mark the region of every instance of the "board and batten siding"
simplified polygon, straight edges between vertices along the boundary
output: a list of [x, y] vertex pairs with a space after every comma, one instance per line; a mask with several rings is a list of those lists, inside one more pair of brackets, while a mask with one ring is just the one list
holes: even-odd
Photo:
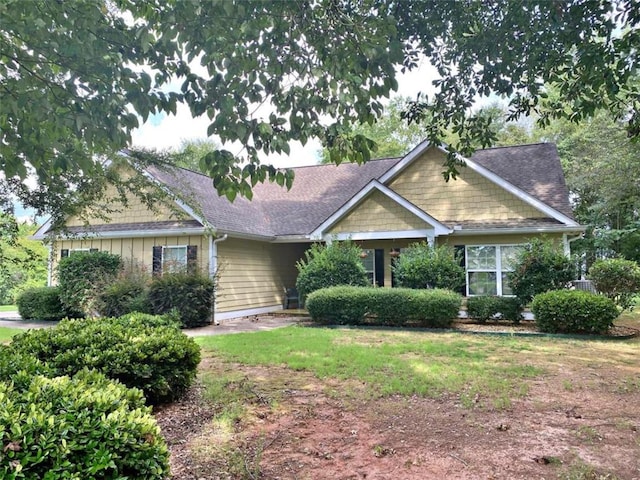
[[99, 238], [64, 240], [55, 241], [55, 252], [53, 265], [54, 283], [56, 267], [60, 259], [62, 250], [67, 248], [70, 252], [75, 249], [95, 249], [119, 255], [126, 264], [137, 264], [148, 271], [150, 276], [152, 271], [152, 255], [154, 246], [184, 246], [193, 245], [197, 246], [197, 263], [202, 272], [207, 273], [209, 264], [209, 245], [208, 238], [203, 235], [182, 235], [178, 236], [168, 236], [133, 238], [123, 238], [103, 239]]
[[216, 312], [220, 313], [274, 307], [281, 307], [283, 300], [283, 288], [295, 286], [297, 276], [296, 261], [303, 257], [304, 251], [310, 246], [306, 244], [277, 244], [241, 239], [230, 238], [217, 245], [218, 261], [218, 286], [216, 304]]
[[545, 214], [471, 169], [463, 166], [459, 168], [460, 172], [456, 180], [452, 179], [446, 183], [442, 176], [443, 164], [446, 158], [445, 154], [436, 148], [430, 148], [389, 183], [390, 188], [425, 212], [442, 222], [473, 220], [501, 220], [535, 218], [545, 218]]

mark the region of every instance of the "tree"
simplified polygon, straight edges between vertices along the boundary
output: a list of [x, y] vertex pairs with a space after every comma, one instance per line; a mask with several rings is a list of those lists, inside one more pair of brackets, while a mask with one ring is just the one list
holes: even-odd
[[[406, 110], [410, 102], [408, 97], [395, 96], [385, 107], [381, 116], [373, 123], [358, 124], [354, 125], [351, 131], [351, 135], [362, 135], [376, 144], [372, 147], [372, 151], [376, 158], [387, 158], [404, 156], [424, 139], [424, 133], [421, 126], [416, 123], [409, 124], [402, 117], [402, 112]], [[321, 163], [326, 164], [331, 162], [329, 150], [325, 147], [321, 152]]]
[[169, 154], [170, 159], [176, 166], [207, 174], [201, 166], [200, 160], [220, 148], [218, 144], [208, 139], [194, 139], [192, 140], [183, 140], [177, 151]]
[[[545, 0], [503, 0], [456, 2], [365, 0], [360, 2], [231, 0], [217, 2], [168, 0], [81, 0], [65, 2], [7, 0], [0, 5], [0, 130], [0, 168], [5, 175], [1, 187], [39, 209], [66, 208], [70, 192], [94, 197], [102, 192], [92, 181], [106, 174], [99, 156], [126, 147], [133, 129], [151, 114], [176, 112], [178, 103], [187, 105], [194, 116], [208, 115], [208, 135], [217, 135], [224, 144], [238, 142], [244, 147], [240, 155], [223, 148], [207, 154], [200, 163], [220, 192], [233, 199], [237, 193], [250, 197], [253, 184], [269, 179], [289, 187], [294, 174], [260, 163], [260, 155], [289, 152], [290, 142], [320, 138], [334, 163], [349, 159], [359, 162], [369, 160], [374, 143], [361, 134], [352, 135], [351, 124], [369, 124], [382, 115], [382, 100], [397, 88], [397, 71], [414, 69], [424, 57], [439, 71], [434, 94], [411, 103], [404, 115], [409, 122], [422, 122], [426, 137], [436, 143], [449, 130], [460, 137], [452, 148], [468, 156], [476, 145], [489, 145], [494, 138], [486, 118], [469, 112], [476, 98], [494, 93], [509, 98], [509, 118], [536, 113], [542, 125], [557, 117], [579, 121], [606, 107], [625, 122], [630, 136], [640, 137], [640, 86], [634, 80], [638, 59], [640, 10], [632, 0], [549, 2]], [[452, 152], [444, 176], [455, 175], [460, 162]], [[32, 193], [22, 181], [32, 171], [40, 186]], [[553, 85], [561, 93], [557, 101], [548, 99], [545, 84]]]

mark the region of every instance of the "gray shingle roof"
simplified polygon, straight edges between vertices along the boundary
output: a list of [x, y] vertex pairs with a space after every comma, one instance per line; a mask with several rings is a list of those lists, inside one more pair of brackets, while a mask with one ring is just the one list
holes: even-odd
[[[257, 184], [253, 189], [254, 195], [252, 201], [239, 197], [232, 203], [217, 194], [209, 177], [184, 169], [160, 170], [154, 167], [150, 168], [150, 173], [171, 190], [193, 199], [189, 204], [200, 205], [196, 209], [208, 223], [221, 232], [268, 237], [309, 234], [372, 180], [377, 179], [399, 162], [401, 158], [371, 160], [363, 165], [344, 163], [340, 165], [322, 165], [294, 168], [295, 176], [292, 189], [288, 191], [274, 183]], [[556, 148], [553, 144], [535, 144], [511, 147], [502, 147], [480, 150], [473, 155], [472, 160], [496, 174], [515, 186], [569, 217], [573, 218], [565, 182]]]

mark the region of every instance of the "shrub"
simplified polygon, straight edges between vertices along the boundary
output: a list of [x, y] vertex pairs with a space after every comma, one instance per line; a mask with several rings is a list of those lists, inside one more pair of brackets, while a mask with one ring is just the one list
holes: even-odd
[[49, 365], [56, 375], [73, 375], [85, 367], [98, 370], [110, 378], [121, 381], [125, 385], [142, 389], [148, 402], [153, 404], [171, 401], [181, 396], [194, 380], [200, 357], [200, 350], [197, 344], [179, 330], [172, 318], [162, 318], [152, 321], [149, 315], [131, 314], [116, 319], [74, 320], [64, 320], [56, 328], [33, 330], [14, 336], [10, 348], [16, 352], [33, 356]]
[[462, 297], [456, 293], [443, 289], [420, 290], [397, 288], [392, 289], [363, 287], [339, 286], [314, 291], [308, 298], [307, 308], [313, 320], [322, 323], [382, 325], [436, 327], [447, 327], [458, 315]]
[[633, 308], [633, 297], [640, 289], [640, 268], [637, 263], [629, 260], [619, 259], [597, 260], [591, 267], [588, 276], [594, 283], [596, 290], [614, 301], [620, 307], [624, 310]]
[[65, 307], [92, 316], [96, 308], [96, 301], [100, 291], [115, 278], [122, 267], [122, 261], [119, 256], [106, 252], [78, 252], [59, 261], [57, 272], [60, 291], [60, 298]]
[[57, 321], [67, 317], [81, 317], [82, 314], [69, 309], [64, 306], [60, 299], [60, 289], [57, 287], [38, 287], [23, 291], [17, 299], [18, 310], [23, 320], [34, 320]]
[[183, 327], [187, 328], [211, 324], [215, 291], [215, 281], [199, 273], [170, 273], [153, 279], [149, 288], [149, 300], [152, 312], [159, 315], [169, 313], [175, 310], [179, 316]]
[[48, 378], [40, 375], [29, 377], [29, 381], [22, 385], [0, 382], [0, 443], [3, 447], [0, 463], [0, 477], [7, 479], [104, 479], [127, 478], [164, 479], [169, 475], [168, 450], [149, 408], [145, 407], [141, 392], [110, 381], [98, 373], [84, 371], [73, 377]]
[[485, 322], [497, 318], [511, 321], [515, 323], [520, 323], [523, 308], [520, 299], [513, 297], [485, 296], [476, 296], [467, 298], [467, 313], [469, 317], [481, 322]]
[[566, 287], [571, 280], [575, 279], [576, 272], [574, 263], [566, 256], [552, 243], [548, 241], [534, 240], [519, 252], [514, 263], [514, 271], [509, 273], [508, 277], [513, 293], [525, 304], [529, 303], [537, 294], [552, 290], [557, 290]]
[[532, 310], [534, 314], [536, 323], [540, 331], [554, 333], [606, 333], [619, 313], [613, 301], [604, 296], [590, 293], [585, 291], [557, 290], [536, 295], [532, 304]]
[[441, 288], [457, 291], [465, 284], [465, 271], [455, 253], [453, 249], [447, 246], [431, 247], [425, 242], [413, 244], [403, 251], [393, 267], [394, 274], [398, 285], [402, 287], [418, 289], [433, 288]]
[[121, 278], [114, 281], [105, 287], [98, 297], [98, 311], [101, 316], [110, 317], [117, 317], [134, 312], [151, 313], [152, 309], [147, 290], [145, 285], [128, 278]]
[[55, 376], [53, 370], [45, 363], [30, 355], [15, 352], [10, 348], [4, 345], [0, 345], [0, 382], [12, 382], [17, 388], [21, 388], [31, 382], [31, 378], [35, 375], [43, 375], [49, 377]]
[[305, 259], [298, 261], [296, 265], [299, 272], [296, 284], [301, 303], [304, 304], [306, 298], [310, 293], [320, 289], [339, 285], [368, 286], [370, 283], [360, 257], [361, 249], [353, 243], [347, 242], [334, 242], [329, 245], [313, 244], [310, 249], [305, 252]]

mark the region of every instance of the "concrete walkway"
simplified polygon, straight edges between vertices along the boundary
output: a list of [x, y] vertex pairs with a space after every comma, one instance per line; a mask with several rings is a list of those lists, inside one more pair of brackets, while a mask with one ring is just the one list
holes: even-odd
[[[263, 331], [284, 327], [298, 323], [302, 320], [308, 320], [297, 316], [289, 316], [279, 315], [275, 316], [267, 315], [246, 317], [222, 321], [220, 325], [211, 325], [202, 327], [187, 329], [183, 329], [184, 333], [190, 336], [204, 336], [237, 333]], [[32, 329], [33, 328], [43, 328], [55, 326], [57, 322], [29, 321], [23, 321], [17, 312], [0, 312], [0, 327]]]

